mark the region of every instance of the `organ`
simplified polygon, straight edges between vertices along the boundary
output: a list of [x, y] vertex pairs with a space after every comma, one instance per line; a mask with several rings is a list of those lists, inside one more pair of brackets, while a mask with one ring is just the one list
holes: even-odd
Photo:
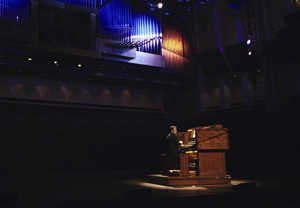
[[[214, 178], [225, 178], [226, 174], [226, 168], [225, 153], [229, 148], [228, 134], [228, 130], [220, 125], [216, 125], [212, 126], [204, 127], [199, 127], [188, 130], [188, 132], [184, 133], [184, 144], [181, 150], [180, 155], [180, 175], [182, 176], [195, 175], [203, 177]], [[197, 169], [193, 172], [189, 172], [188, 159], [190, 158], [193, 160], [197, 160]]]
[[183, 142], [180, 152], [180, 169], [179, 174], [175, 175], [165, 176], [154, 175], [150, 176], [153, 182], [157, 182], [161, 184], [174, 186], [197, 185], [230, 185], [230, 176], [226, 174], [226, 152], [229, 148], [228, 130], [221, 125], [212, 125], [210, 126], [205, 126], [192, 128], [185, 132], [180, 132], [178, 135], [179, 140]]

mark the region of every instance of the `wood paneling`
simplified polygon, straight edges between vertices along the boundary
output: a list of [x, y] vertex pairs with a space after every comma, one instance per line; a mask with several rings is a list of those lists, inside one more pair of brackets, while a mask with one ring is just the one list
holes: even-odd
[[189, 174], [189, 158], [188, 154], [182, 154], [184, 153], [180, 154], [180, 176], [188, 176]]
[[199, 171], [199, 175], [203, 177], [225, 177], [226, 173], [225, 164], [225, 153], [223, 152], [199, 152], [198, 155]]

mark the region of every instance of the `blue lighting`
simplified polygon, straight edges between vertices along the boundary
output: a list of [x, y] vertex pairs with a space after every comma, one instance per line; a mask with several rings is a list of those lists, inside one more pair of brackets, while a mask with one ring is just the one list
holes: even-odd
[[23, 22], [26, 20], [27, 20], [28, 15], [29, 7], [30, 0], [0, 0], [0, 18], [5, 20], [9, 20], [19, 22]]
[[236, 3], [233, 4], [232, 5], [231, 3], [230, 8], [235, 9], [240, 9], [240, 4]]
[[140, 43], [136, 50], [144, 52], [157, 54], [161, 54], [162, 38], [162, 31], [160, 22], [157, 18], [147, 13], [138, 11], [134, 12], [132, 8], [129, 0], [111, 0], [108, 4], [99, 11], [99, 21], [100, 35], [105, 36], [103, 37], [123, 42]]
[[[159, 18], [146, 11], [137, 11], [133, 6], [131, 0], [55, 0], [59, 2], [76, 5], [86, 8], [99, 8], [103, 4], [103, 8], [99, 9], [98, 18], [99, 16], [99, 34], [110, 39], [121, 41], [121, 43], [131, 43], [136, 46], [138, 51], [157, 54], [161, 54], [162, 40], [162, 30]], [[28, 20], [30, 8], [30, 0], [0, 0], [0, 20], [7, 20], [22, 23]], [[169, 16], [169, 13], [165, 14]]]
[[237, 10], [241, 10], [243, 5], [245, 5], [245, 0], [229, 0], [230, 4], [230, 8]]
[[106, 1], [104, 0], [57, 0], [56, 1], [64, 3], [69, 4], [80, 6], [86, 8], [97, 8], [97, 1], [98, 1], [99, 5], [100, 5]]
[[130, 29], [133, 23], [132, 14], [132, 13], [129, 2], [125, 0], [111, 0], [105, 7], [99, 10], [99, 24], [101, 30], [108, 31], [116, 30], [120, 29]]
[[199, 6], [208, 4], [209, 2], [209, 0], [197, 0], [199, 1], [195, 1], [194, 4], [195, 7], [199, 7]]
[[159, 23], [157, 19], [149, 15], [140, 13], [136, 13], [134, 17], [134, 23], [133, 27], [134, 29], [133, 33], [131, 37], [133, 42], [140, 41], [148, 41], [150, 42], [137, 49], [140, 51], [153, 53], [160, 54], [161, 48], [162, 31]]

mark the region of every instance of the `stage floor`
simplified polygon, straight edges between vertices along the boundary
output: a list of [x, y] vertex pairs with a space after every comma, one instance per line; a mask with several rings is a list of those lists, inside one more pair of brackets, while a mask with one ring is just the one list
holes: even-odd
[[[17, 178], [12, 188], [10, 185], [10, 194], [16, 194], [15, 200], [11, 199], [7, 204], [7, 207], [13, 206], [14, 203], [17, 203], [18, 207], [24, 207], [30, 205], [38, 207], [99, 207], [99, 205], [107, 203], [122, 203], [130, 202], [131, 205], [138, 202], [144, 201], [171, 203], [179, 199], [194, 199], [189, 201], [213, 199], [218, 200], [222, 198], [229, 203], [230, 200], [225, 200], [226, 197], [232, 199], [232, 195], [240, 195], [246, 192], [251, 195], [253, 200], [253, 193], [257, 193], [257, 190], [271, 190], [274, 194], [280, 187], [279, 181], [273, 180], [260, 181], [243, 179], [237, 179], [233, 178], [231, 182], [232, 186], [231, 188], [226, 187], [224, 188], [197, 186], [175, 187], [159, 185], [147, 182], [146, 175], [142, 174], [126, 172], [107, 172], [105, 173], [55, 173], [42, 175], [30, 176]], [[5, 192], [5, 187], [1, 186], [1, 193]], [[9, 181], [6, 185], [9, 186]], [[173, 206], [179, 205], [177, 203]]]

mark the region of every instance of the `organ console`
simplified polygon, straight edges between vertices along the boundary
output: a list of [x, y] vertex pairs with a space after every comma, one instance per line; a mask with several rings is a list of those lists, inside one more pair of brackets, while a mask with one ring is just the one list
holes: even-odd
[[230, 185], [230, 176], [226, 174], [226, 165], [225, 154], [229, 147], [228, 130], [221, 125], [213, 125], [209, 126], [205, 126], [188, 129], [188, 132], [179, 132], [178, 135], [179, 140], [183, 142], [180, 149], [180, 168], [179, 175], [175, 176], [164, 176], [162, 179], [157, 176], [151, 176], [155, 181], [165, 185], [179, 186], [190, 185]]
[[[180, 156], [180, 176], [196, 175], [198, 176], [212, 178], [225, 178], [226, 174], [225, 151], [229, 149], [228, 130], [221, 125], [213, 125], [215, 126], [200, 127], [189, 129], [184, 135], [184, 144], [181, 149]], [[197, 165], [197, 169], [193, 172], [189, 171], [190, 167], [187, 165], [191, 159], [196, 161]]]

